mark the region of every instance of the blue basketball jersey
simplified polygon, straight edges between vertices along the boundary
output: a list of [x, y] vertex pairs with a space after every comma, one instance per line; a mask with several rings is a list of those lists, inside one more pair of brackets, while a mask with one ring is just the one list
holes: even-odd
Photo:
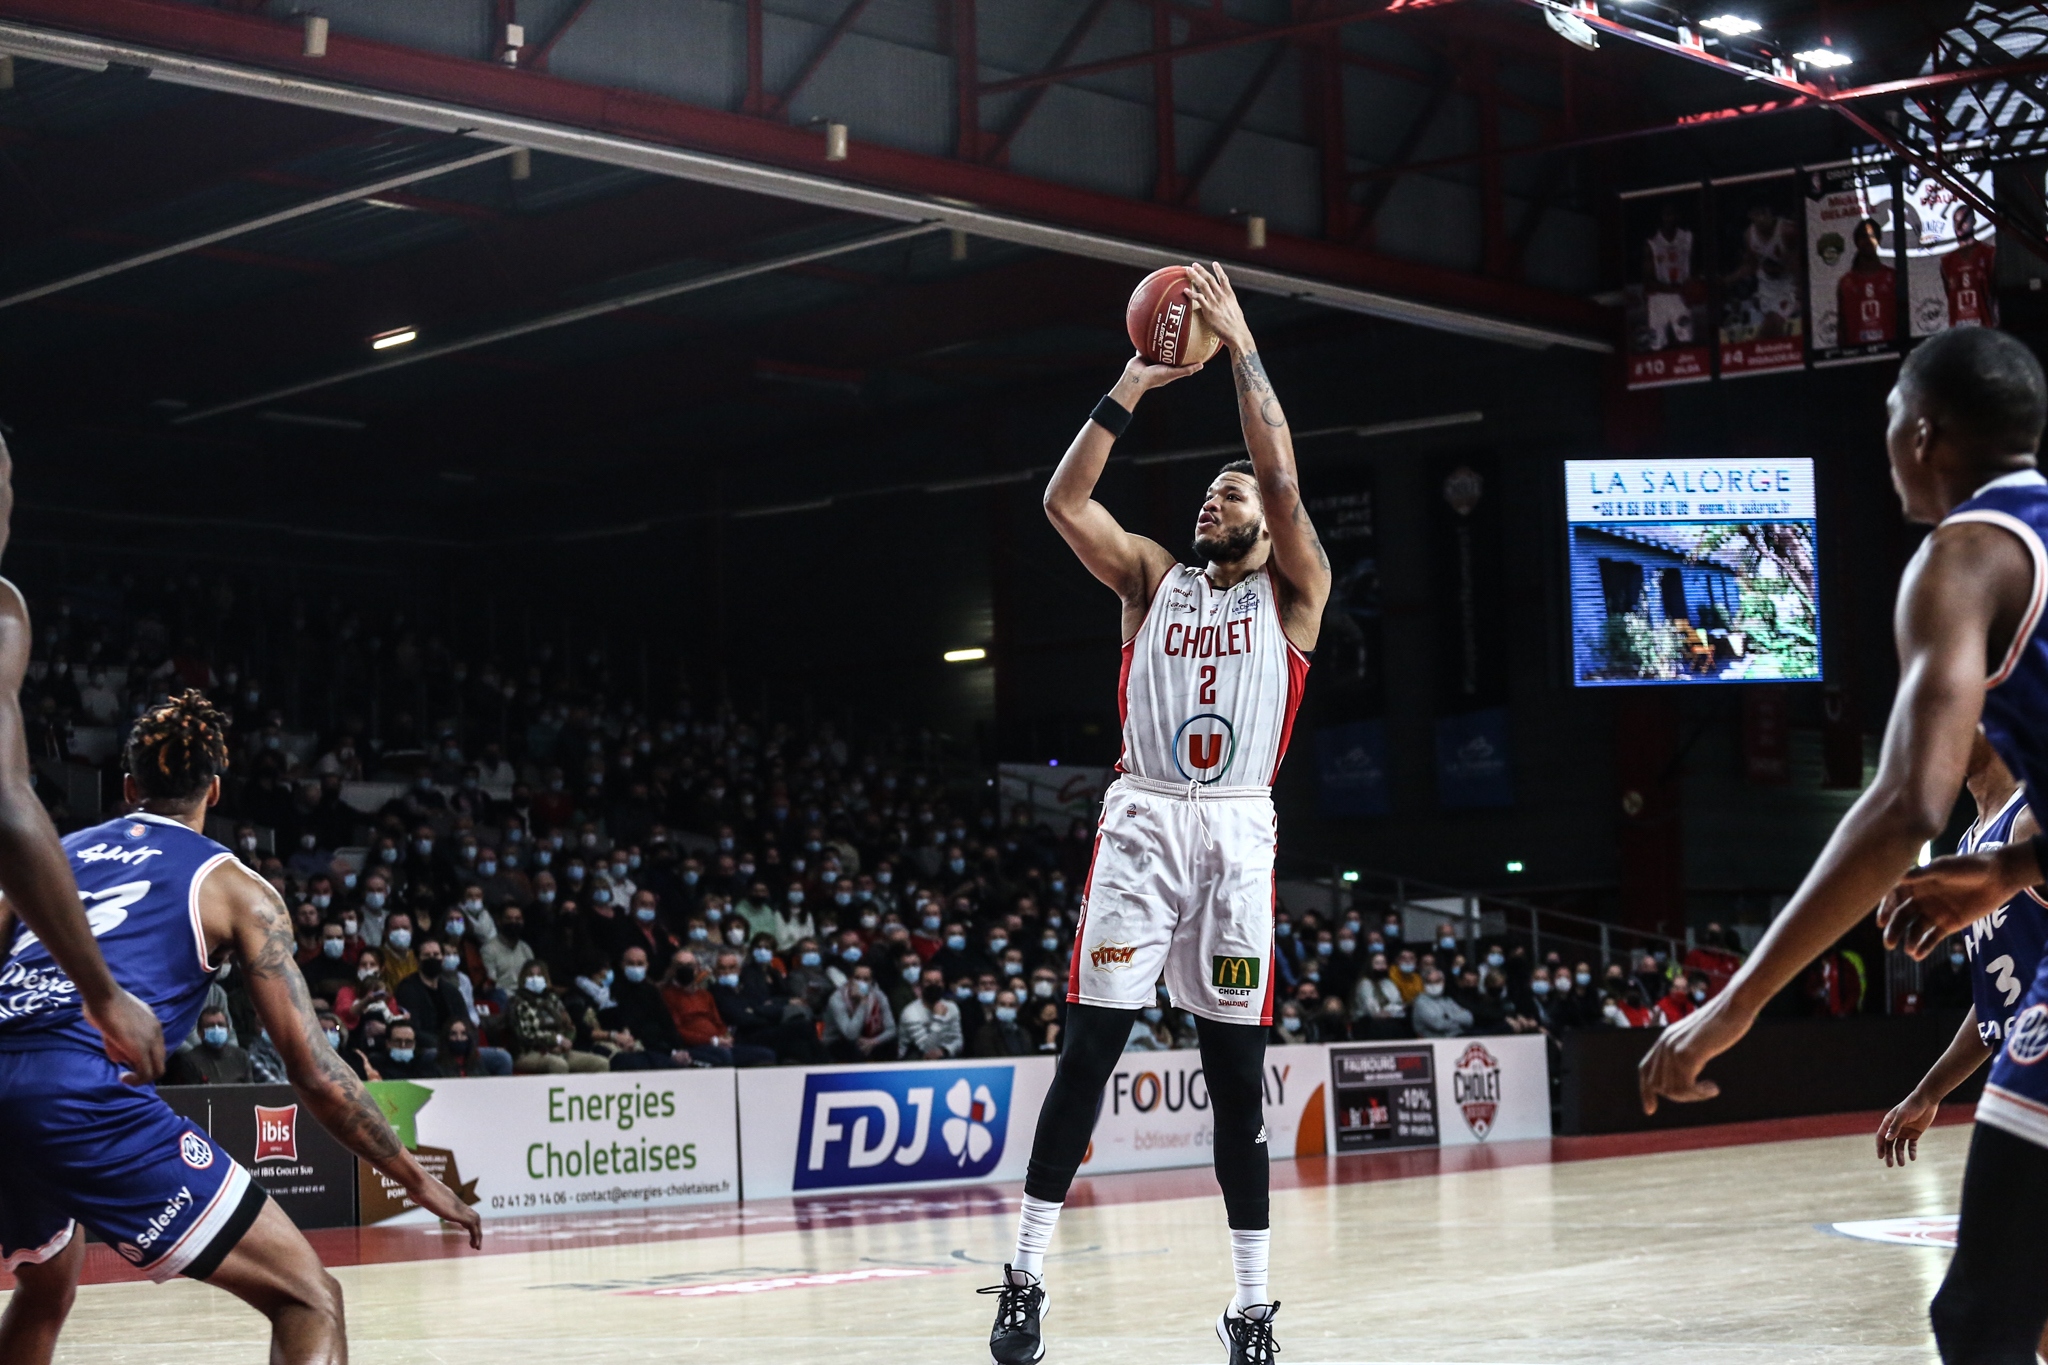
[[[137, 812], [74, 834], [62, 840], [94, 935], [116, 982], [152, 1007], [173, 1044], [189, 1034], [202, 1007], [212, 975], [200, 921], [197, 892], [202, 877], [233, 854], [222, 845], [168, 818]], [[101, 1036], [85, 1021], [76, 986], [27, 926], [19, 926], [0, 974], [0, 1053], [71, 1045], [101, 1051]]]
[[[2003, 1040], [2039, 967], [2048, 937], [2048, 907], [2030, 889], [1960, 933], [1969, 966], [1978, 1032], [1986, 1044], [1994, 1046]], [[2016, 817], [2028, 806], [2023, 788], [1987, 818], [1981, 815], [1959, 842], [1958, 853], [1987, 851], [2008, 843]]]
[[2040, 631], [2044, 602], [2048, 602], [2048, 549], [2044, 549], [2044, 537], [2048, 537], [2048, 480], [2036, 471], [2021, 471], [1990, 482], [1954, 510], [1942, 523], [1977, 522], [1998, 525], [2012, 532], [2028, 550], [2034, 566], [2033, 588], [2027, 610], [2004, 657], [1987, 682], [1982, 722], [1987, 739], [2026, 789], [2048, 791], [2048, 641]]

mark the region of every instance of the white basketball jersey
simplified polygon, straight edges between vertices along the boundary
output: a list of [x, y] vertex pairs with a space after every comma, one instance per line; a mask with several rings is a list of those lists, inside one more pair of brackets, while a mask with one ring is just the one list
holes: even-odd
[[1791, 250], [1790, 223], [1782, 219], [1776, 219], [1768, 230], [1760, 231], [1755, 223], [1749, 224], [1745, 231], [1746, 246], [1758, 261], [1760, 274], [1775, 277], [1784, 275], [1791, 263]]
[[1125, 646], [1119, 698], [1124, 742], [1119, 771], [1160, 781], [1223, 786], [1271, 786], [1283, 758], [1310, 662], [1283, 634], [1273, 576], [1263, 567], [1227, 590], [1216, 590], [1200, 567], [1181, 564], [1167, 572], [1137, 633]]
[[1689, 281], [1692, 261], [1693, 234], [1687, 229], [1676, 229], [1670, 238], [1665, 238], [1661, 232], [1652, 234], [1648, 240], [1656, 282], [1666, 284], [1682, 284]]

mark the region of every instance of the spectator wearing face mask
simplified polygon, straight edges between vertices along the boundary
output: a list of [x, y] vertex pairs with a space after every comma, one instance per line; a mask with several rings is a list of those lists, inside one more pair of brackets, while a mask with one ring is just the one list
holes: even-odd
[[917, 995], [905, 1005], [898, 1017], [899, 1038], [902, 1056], [907, 1059], [938, 1060], [960, 1056], [965, 1046], [960, 1009], [947, 995], [943, 975], [936, 970], [926, 970]]
[[[510, 1074], [513, 1062], [509, 1055], [498, 1050], [478, 1046], [474, 1028], [467, 1020], [455, 1019], [447, 1022], [441, 1032], [436, 1062], [444, 1078], [466, 1078]], [[486, 1063], [485, 1056], [493, 1052], [504, 1059], [502, 1069]]]
[[748, 946], [743, 972], [751, 981], [762, 987], [771, 998], [786, 999], [788, 994], [785, 964], [775, 951], [773, 936], [764, 933], [756, 935]]
[[317, 953], [302, 969], [310, 992], [333, 1000], [340, 990], [353, 984], [356, 978], [356, 965], [347, 958], [348, 936], [338, 918], [321, 924]]
[[1049, 1001], [1055, 1005], [1063, 1023], [1066, 1010], [1064, 969], [1056, 970], [1048, 965], [1042, 965], [1032, 972], [1028, 996], [1020, 996], [1020, 1004], [1027, 1005], [1034, 1011]]
[[396, 909], [387, 918], [382, 949], [382, 963], [385, 987], [394, 991], [399, 982], [417, 972], [418, 964], [414, 949], [415, 930], [413, 916], [408, 912]]
[[817, 940], [806, 937], [794, 945], [787, 958], [788, 968], [785, 976], [784, 989], [790, 999], [800, 1005], [812, 1020], [822, 1020], [828, 999], [837, 986], [826, 970], [823, 955]]
[[1269, 1034], [1269, 1042], [1274, 1045], [1291, 1045], [1312, 1041], [1312, 1029], [1297, 1000], [1283, 1000], [1275, 1013], [1274, 1021]]
[[1618, 990], [1610, 996], [1605, 1008], [1605, 1017], [1612, 1026], [1622, 1028], [1646, 1028], [1658, 1026], [1655, 1008], [1647, 997], [1641, 980], [1634, 977], [1624, 977]]
[[609, 1068], [605, 1058], [573, 1048], [577, 1025], [551, 987], [551, 975], [545, 962], [536, 960], [526, 963], [519, 990], [513, 997], [513, 1037], [515, 1044], [515, 1070], [521, 1074], [601, 1072]]
[[1410, 1016], [1416, 1036], [1424, 1038], [1448, 1038], [1462, 1036], [1473, 1026], [1474, 1020], [1472, 1013], [1448, 994], [1442, 971], [1431, 966], [1423, 975], [1423, 992], [1410, 1003]]
[[195, 1046], [172, 1053], [164, 1080], [166, 1084], [213, 1085], [253, 1083], [254, 1077], [247, 1051], [231, 1040], [226, 1011], [208, 1007], [202, 1011], [198, 1024], [199, 1041]]
[[[801, 882], [793, 882], [784, 890], [781, 902], [771, 916], [765, 917], [766, 922], [755, 929], [757, 933], [766, 932], [770, 937], [771, 946], [779, 948], [816, 934], [817, 925], [810, 907], [808, 894]], [[846, 928], [848, 916], [840, 919], [840, 927]]]
[[1013, 992], [998, 992], [997, 999], [987, 1017], [974, 1034], [968, 1053], [974, 1057], [1005, 1057], [1030, 1055], [1038, 1051], [1038, 1042], [1029, 1028], [1020, 1021], [1020, 1002]]
[[317, 1016], [326, 1043], [360, 1079], [370, 1079], [370, 1063], [366, 1054], [352, 1046], [342, 1020], [332, 1010], [321, 1010]]
[[855, 967], [848, 980], [829, 1000], [823, 1040], [834, 1061], [863, 1062], [890, 1059], [899, 1032], [885, 995], [875, 988], [872, 969], [863, 963]]
[[1340, 1001], [1348, 1000], [1364, 968], [1357, 927], [1348, 921], [1332, 934], [1333, 951], [1325, 960], [1321, 988], [1324, 998], [1334, 998]]
[[1403, 948], [1396, 956], [1390, 969], [1389, 978], [1394, 984], [1404, 1003], [1412, 1011], [1415, 1000], [1423, 993], [1425, 983], [1416, 952]]
[[480, 965], [486, 979], [509, 993], [516, 990], [525, 964], [535, 957], [534, 947], [527, 941], [525, 913], [517, 904], [504, 906], [497, 920], [495, 935], [477, 949]]
[[[920, 997], [927, 969], [914, 952], [904, 951], [887, 960], [877, 955], [875, 964], [879, 968], [885, 960], [888, 964], [878, 984], [885, 988], [892, 1007], [900, 1022], [908, 1005]], [[941, 975], [942, 994], [945, 993]]]
[[616, 1050], [610, 1059], [613, 1071], [664, 1069], [690, 1062], [658, 985], [648, 979], [649, 965], [645, 950], [633, 946], [622, 953], [617, 977], [610, 984], [611, 1005], [598, 1016]]
[[728, 948], [717, 953], [710, 989], [719, 1014], [739, 1042], [771, 1049], [779, 1062], [824, 1061], [814, 1025], [801, 1009], [791, 1009], [791, 1002], [770, 996], [758, 976], [750, 979], [743, 971], [740, 951]]
[[940, 949], [931, 960], [931, 964], [939, 969], [948, 980], [978, 976], [982, 968], [977, 965], [978, 956], [971, 951], [964, 920], [946, 920], [941, 931]]
[[1704, 971], [1694, 971], [1674, 979], [1670, 989], [1655, 1007], [1659, 1022], [1667, 1026], [1676, 1023], [1696, 1010], [1709, 999], [1708, 979]]
[[652, 890], [643, 888], [635, 892], [630, 903], [630, 914], [622, 931], [623, 951], [628, 947], [637, 947], [646, 954], [650, 962], [663, 959], [679, 945], [677, 938], [661, 920], [658, 899]]
[[523, 859], [515, 843], [503, 851], [489, 846], [481, 848], [475, 870], [475, 876], [487, 904], [500, 907], [510, 904], [523, 906], [531, 902], [532, 886], [521, 866]]
[[383, 941], [387, 916], [390, 910], [390, 881], [382, 872], [372, 868], [364, 873], [359, 882], [359, 893], [355, 907], [360, 920], [360, 937], [367, 946], [380, 946]]
[[1385, 953], [1374, 953], [1369, 960], [1367, 969], [1353, 987], [1352, 1008], [1357, 1036], [1370, 1040], [1388, 1039], [1408, 1036], [1407, 1001], [1392, 976]]
[[483, 968], [477, 948], [484, 942], [496, 936], [496, 924], [485, 908], [480, 888], [473, 885], [467, 888], [458, 902], [443, 913], [438, 929], [444, 946], [444, 970], [452, 976], [462, 975], [470, 985]]
[[372, 1064], [383, 1080], [438, 1078], [443, 1074], [439, 1065], [419, 1046], [419, 1032], [412, 1021], [401, 1019], [392, 1023], [384, 1039], [383, 1047], [372, 1055]]
[[660, 990], [682, 1045], [694, 1064], [709, 1066], [770, 1066], [777, 1060], [772, 1048], [738, 1042], [720, 1013], [708, 985], [709, 974], [702, 969], [692, 951], [678, 951]]
[[421, 1037], [434, 1040], [435, 1046], [445, 1025], [456, 1018], [469, 1022], [470, 1011], [457, 986], [454, 974], [446, 971], [444, 944], [430, 937], [419, 944], [416, 970], [398, 983], [393, 995], [401, 1009], [418, 1024]]
[[749, 881], [745, 891], [730, 905], [730, 915], [736, 918], [744, 925], [747, 936], [762, 932], [774, 934], [779, 916], [779, 911], [769, 885], [765, 879], [754, 879]]
[[1125, 1044], [1125, 1051], [1164, 1051], [1172, 1049], [1172, 1036], [1165, 1023], [1165, 1007], [1154, 998], [1156, 1002], [1141, 1009], [1131, 1025], [1130, 1033]]
[[1931, 1009], [1967, 1009], [1974, 1003], [1968, 959], [1964, 944], [1967, 936], [1966, 931], [1948, 939], [1923, 965], [1921, 973], [1921, 993], [1923, 1004]]

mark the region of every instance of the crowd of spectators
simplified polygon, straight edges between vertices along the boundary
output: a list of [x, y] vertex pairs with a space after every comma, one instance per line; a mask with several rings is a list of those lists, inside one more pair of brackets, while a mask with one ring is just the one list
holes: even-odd
[[[420, 708], [374, 727], [329, 689], [330, 726], [289, 715], [234, 656], [227, 586], [192, 583], [173, 600], [217, 607], [206, 646], [156, 615], [38, 603], [38, 654], [23, 696], [41, 753], [63, 757], [78, 726], [113, 727], [173, 688], [199, 686], [234, 714], [234, 760], [217, 832], [285, 897], [299, 930], [299, 957], [332, 1042], [363, 1076], [412, 1077], [1054, 1054], [1060, 1047], [1069, 959], [1093, 835], [1086, 820], [1056, 832], [1021, 809], [1001, 819], [984, 774], [935, 765], [900, 742], [853, 745], [829, 723], [790, 724], [675, 699], [655, 708], [609, 691], [603, 660], [540, 647], [523, 666], [469, 662], [396, 622], [375, 635], [350, 615], [331, 631], [335, 665], [352, 651], [379, 660]], [[1677, 962], [1661, 952], [1607, 965], [1460, 935], [1451, 923], [1409, 939], [1401, 917], [1279, 908], [1276, 919], [1274, 1042], [1303, 1042], [1658, 1026], [1684, 1016], [1722, 986], [1741, 960], [1717, 925]], [[228, 963], [172, 1077], [200, 1082], [281, 1079], [281, 1070]], [[1196, 1027], [1164, 990], [1133, 1020], [1130, 1049], [1193, 1047]]]

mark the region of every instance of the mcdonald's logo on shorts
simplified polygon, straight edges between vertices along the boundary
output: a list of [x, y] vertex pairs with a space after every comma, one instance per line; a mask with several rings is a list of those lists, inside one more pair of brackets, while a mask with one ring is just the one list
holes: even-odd
[[1261, 965], [1260, 959], [1246, 956], [1213, 956], [1212, 984], [1219, 988], [1256, 989], [1259, 984]]

